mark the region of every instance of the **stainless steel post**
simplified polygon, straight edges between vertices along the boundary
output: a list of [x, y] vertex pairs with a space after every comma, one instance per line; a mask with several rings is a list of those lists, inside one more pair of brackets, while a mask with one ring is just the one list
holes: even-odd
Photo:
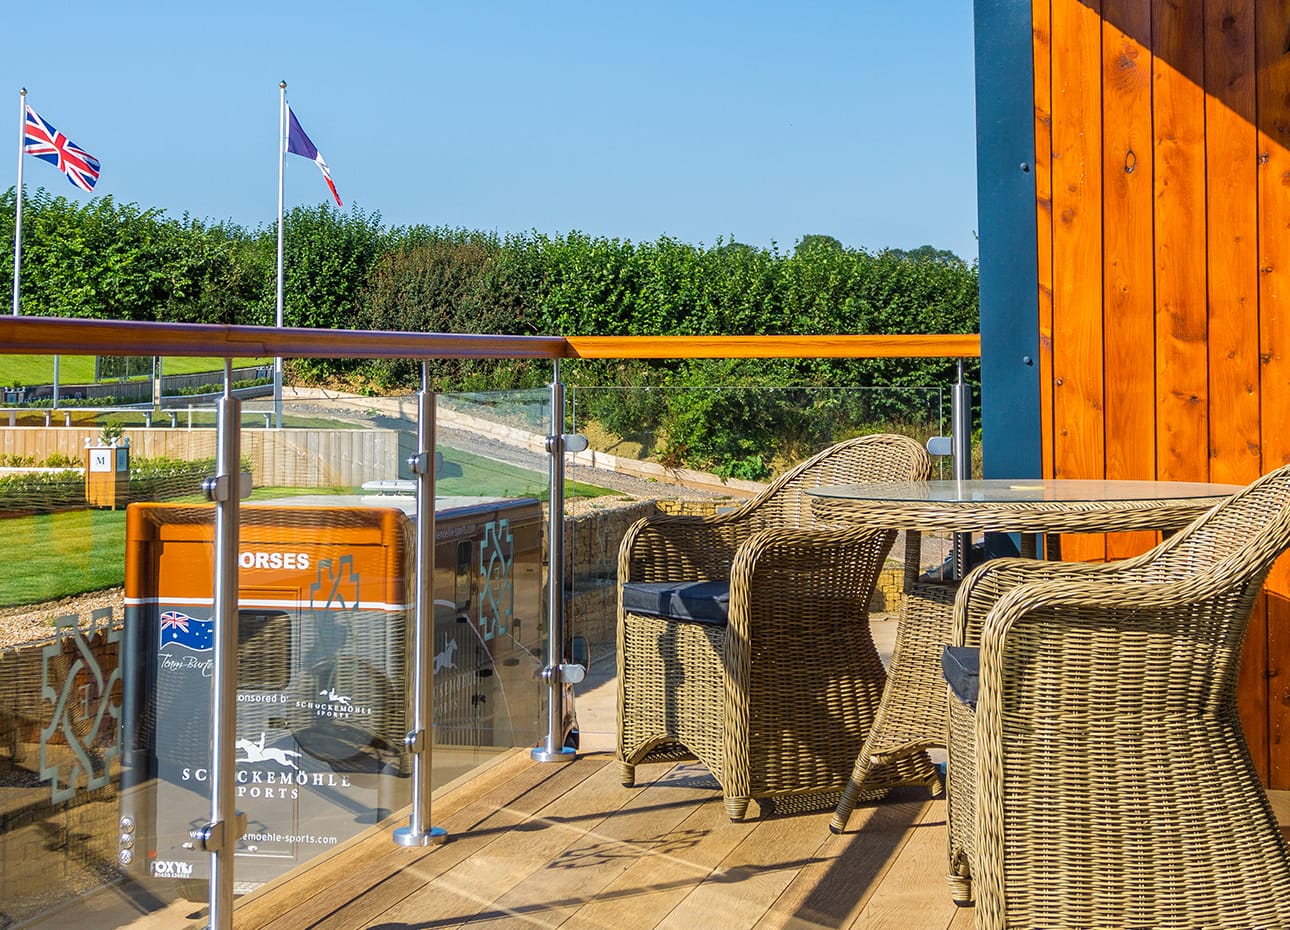
[[409, 825], [393, 830], [393, 840], [401, 846], [416, 847], [441, 844], [446, 840], [446, 830], [430, 825], [432, 756], [434, 598], [433, 593], [435, 525], [435, 428], [436, 394], [430, 390], [428, 364], [422, 362], [422, 389], [418, 395], [417, 451], [407, 462], [416, 479], [415, 572], [415, 603], [413, 649], [410, 663], [413, 683], [413, 726], [405, 741], [413, 754], [412, 799]]
[[[954, 480], [959, 481], [969, 480], [971, 476], [972, 445], [971, 426], [972, 395], [970, 386], [964, 381], [964, 360], [959, 358], [957, 372], [958, 377], [951, 394], [951, 413], [952, 421], [951, 436], [953, 447], [952, 465]], [[971, 533], [961, 533], [954, 536], [954, 552], [956, 576], [961, 581], [968, 569], [968, 555], [972, 542]]]
[[560, 366], [557, 358], [553, 363], [553, 376], [551, 386], [551, 430], [545, 443], [550, 457], [548, 549], [548, 580], [547, 599], [548, 619], [546, 664], [541, 675], [548, 687], [548, 708], [547, 733], [543, 744], [531, 750], [531, 759], [540, 762], [566, 762], [575, 758], [576, 750], [564, 746], [564, 698], [565, 666], [563, 660], [564, 627], [563, 620], [564, 566], [564, 494], [565, 410], [564, 387], [560, 379]]
[[237, 698], [238, 551], [240, 524], [241, 471], [240, 460], [240, 400], [232, 394], [231, 360], [226, 360], [224, 393], [217, 403], [217, 465], [215, 478], [204, 483], [207, 497], [215, 502], [214, 615], [216, 635], [213, 655], [212, 710], [211, 821], [193, 834], [210, 855], [210, 927], [214, 930], [231, 930], [232, 920], [235, 847], [246, 828], [246, 816], [235, 810], [235, 753]]

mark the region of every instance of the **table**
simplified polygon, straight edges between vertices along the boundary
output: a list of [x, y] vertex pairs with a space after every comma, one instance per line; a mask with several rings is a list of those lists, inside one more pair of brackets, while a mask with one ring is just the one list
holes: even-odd
[[[918, 547], [921, 532], [936, 531], [954, 533], [997, 532], [1047, 535], [1049, 556], [1056, 558], [1059, 533], [1095, 533], [1149, 530], [1170, 532], [1185, 526], [1236, 491], [1241, 486], [1190, 482], [1053, 479], [993, 479], [904, 483], [878, 482], [810, 488], [813, 514], [828, 522], [859, 522], [875, 528], [906, 530], [906, 547]], [[925, 750], [945, 745], [946, 694], [940, 671], [940, 651], [950, 638], [955, 585], [918, 582], [909, 559], [894, 653], [880, 707], [829, 828], [841, 832], [858, 800], [880, 797], [897, 784], [925, 784], [939, 791], [940, 781]], [[1036, 547], [1023, 536], [1023, 555], [1034, 555]]]

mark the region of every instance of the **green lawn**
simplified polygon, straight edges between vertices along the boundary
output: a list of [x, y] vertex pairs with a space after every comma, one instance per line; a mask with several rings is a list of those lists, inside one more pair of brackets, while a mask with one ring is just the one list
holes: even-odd
[[[5, 566], [5, 583], [0, 588], [0, 607], [36, 603], [121, 585], [124, 578], [125, 533], [125, 510], [82, 510], [0, 519], [0, 565]], [[547, 476], [543, 473], [496, 462], [454, 449], [443, 448], [445, 465], [436, 483], [437, 496], [534, 497], [547, 499]], [[253, 490], [252, 502], [299, 494], [354, 494], [358, 488], [324, 488], [268, 487]], [[577, 482], [567, 482], [566, 493], [570, 496], [592, 497], [617, 494], [611, 490]], [[184, 502], [198, 502], [196, 496]]]
[[[535, 472], [454, 449], [439, 448], [444, 454], [444, 463], [435, 482], [435, 494], [444, 497], [535, 498], [546, 500], [550, 483], [545, 472]], [[597, 493], [585, 495], [591, 497], [611, 492], [596, 488]], [[570, 488], [565, 493], [573, 494], [578, 492]]]
[[0, 592], [0, 606], [36, 603], [121, 585], [124, 577], [125, 529], [125, 510], [113, 511], [84, 509], [0, 520], [0, 564], [5, 564], [5, 582]]
[[[0, 358], [0, 385], [31, 385], [52, 383], [54, 357], [50, 355], [7, 355]], [[210, 371], [221, 379], [224, 364], [221, 358], [162, 357], [162, 374], [178, 375]], [[95, 356], [65, 356], [59, 358], [59, 382], [65, 384], [93, 384], [95, 365]], [[234, 367], [247, 367], [272, 364], [272, 359], [239, 358], [233, 360]]]

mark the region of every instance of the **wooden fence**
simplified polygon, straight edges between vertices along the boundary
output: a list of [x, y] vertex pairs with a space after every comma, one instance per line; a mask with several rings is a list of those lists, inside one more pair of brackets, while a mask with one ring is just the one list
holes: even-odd
[[[354, 487], [371, 480], [390, 480], [398, 478], [399, 433], [389, 429], [314, 429], [244, 430], [242, 436], [243, 456], [250, 460], [254, 486], [329, 487]], [[87, 442], [98, 445], [98, 428], [0, 427], [0, 454], [27, 456], [39, 463], [55, 452], [81, 460]], [[129, 439], [133, 457], [164, 457], [187, 460], [216, 457], [216, 434], [214, 429], [126, 429], [121, 436]]]

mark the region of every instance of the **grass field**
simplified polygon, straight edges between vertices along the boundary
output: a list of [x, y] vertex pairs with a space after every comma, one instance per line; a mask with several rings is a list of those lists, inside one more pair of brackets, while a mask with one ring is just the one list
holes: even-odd
[[0, 598], [0, 606], [37, 603], [123, 584], [125, 545], [125, 510], [114, 511], [86, 509], [0, 520], [0, 563], [6, 566], [5, 582]]
[[[52, 383], [54, 355], [33, 355], [27, 356], [7, 355], [0, 358], [0, 385], [31, 385]], [[162, 357], [162, 373], [172, 375], [211, 372], [222, 378], [224, 363], [222, 358]], [[95, 356], [65, 356], [59, 359], [59, 380], [61, 384], [87, 384], [94, 382]], [[232, 360], [235, 368], [271, 364], [273, 359], [240, 358]]]
[[[0, 565], [5, 566], [5, 583], [0, 589], [0, 607], [38, 603], [121, 585], [124, 579], [125, 539], [125, 511], [83, 509], [56, 513], [0, 519]], [[437, 496], [530, 497], [547, 498], [546, 474], [497, 462], [457, 450], [444, 448], [445, 465], [436, 484]], [[357, 488], [262, 487], [252, 490], [251, 502], [302, 494], [357, 494]], [[570, 481], [565, 488], [568, 496], [595, 497], [618, 493], [607, 489]], [[191, 497], [182, 502], [197, 503], [201, 498]]]

